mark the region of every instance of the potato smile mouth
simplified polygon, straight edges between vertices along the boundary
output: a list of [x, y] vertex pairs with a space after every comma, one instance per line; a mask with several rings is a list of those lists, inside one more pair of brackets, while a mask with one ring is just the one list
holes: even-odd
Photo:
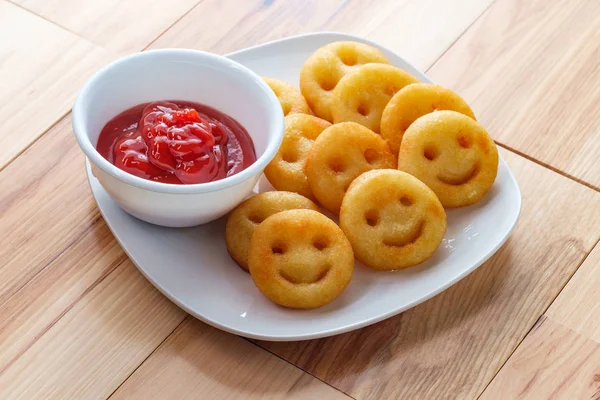
[[324, 279], [331, 269], [331, 266], [326, 266], [328, 267], [323, 268], [322, 272], [314, 279], [304, 279], [304, 277], [293, 276], [290, 274], [282, 270], [279, 271], [279, 275], [285, 280], [293, 284], [309, 284], [316, 283]]
[[449, 185], [458, 186], [462, 185], [467, 183], [477, 175], [480, 169], [479, 163], [475, 163], [469, 172], [462, 177], [451, 176], [441, 173], [437, 175], [437, 179], [442, 182]]
[[403, 247], [410, 244], [413, 244], [422, 236], [425, 224], [425, 222], [421, 221], [418, 227], [413, 234], [401, 239], [395, 238], [387, 238], [383, 240], [383, 244], [387, 246], [396, 247]]

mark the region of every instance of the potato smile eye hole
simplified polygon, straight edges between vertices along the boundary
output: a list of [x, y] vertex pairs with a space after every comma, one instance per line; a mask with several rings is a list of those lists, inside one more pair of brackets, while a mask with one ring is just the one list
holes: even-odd
[[369, 112], [367, 105], [363, 103], [360, 103], [357, 108], [357, 112], [361, 115], [363, 116], [367, 116]]
[[249, 215], [248, 216], [248, 220], [255, 224], [259, 224], [265, 219], [255, 214], [251, 214]]
[[319, 83], [320, 87], [324, 90], [326, 91], [330, 91], [334, 89], [337, 83], [332, 80], [321, 80]]
[[398, 92], [398, 87], [397, 89], [394, 85], [389, 85], [386, 89], [386, 93], [391, 96], [396, 95], [394, 94]]
[[290, 151], [285, 151], [282, 155], [282, 160], [289, 163], [293, 163], [297, 161], [298, 159], [297, 154], [294, 153], [296, 152]]
[[406, 206], [410, 206], [414, 204], [414, 201], [410, 196], [404, 195], [400, 197], [400, 201], [402, 205]]
[[438, 157], [439, 153], [438, 149], [436, 147], [432, 146], [426, 146], [424, 149], [424, 150], [423, 154], [425, 158], [431, 161]]
[[286, 246], [282, 243], [277, 243], [273, 244], [271, 249], [273, 254], [284, 254], [286, 251]]
[[357, 61], [357, 55], [352, 52], [345, 51], [341, 51], [338, 55], [339, 56], [342, 63], [348, 66], [352, 66], [356, 65]]
[[373, 227], [377, 225], [379, 221], [379, 217], [376, 211], [374, 210], [370, 210], [365, 214], [365, 218], [366, 222], [369, 226]]
[[366, 150], [365, 149], [364, 155], [365, 159], [369, 164], [373, 164], [379, 157], [379, 153], [374, 149], [370, 148]]
[[344, 171], [344, 167], [340, 159], [336, 158], [332, 159], [331, 159], [328, 164], [331, 169], [332, 170], [337, 173], [343, 172]]
[[471, 138], [463, 135], [461, 135], [457, 137], [457, 140], [459, 144], [462, 148], [469, 148], [472, 146], [472, 142]]
[[329, 247], [329, 244], [327, 239], [322, 237], [317, 237], [313, 242], [313, 247], [320, 251], [325, 249], [325, 248]]

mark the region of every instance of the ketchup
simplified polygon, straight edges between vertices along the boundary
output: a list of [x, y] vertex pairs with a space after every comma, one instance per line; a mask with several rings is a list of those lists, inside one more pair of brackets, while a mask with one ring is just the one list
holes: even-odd
[[237, 121], [223, 113], [208, 106], [195, 103], [179, 101], [162, 101], [138, 105], [125, 111], [108, 122], [100, 133], [96, 148], [100, 154], [117, 167], [136, 176], [158, 182], [174, 184], [195, 184], [215, 181], [238, 173], [256, 161], [256, 155], [252, 141], [246, 130]]

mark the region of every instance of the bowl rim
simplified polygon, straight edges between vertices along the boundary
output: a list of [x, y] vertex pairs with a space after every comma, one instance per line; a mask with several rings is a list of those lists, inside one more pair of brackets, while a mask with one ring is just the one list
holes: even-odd
[[[154, 192], [180, 194], [196, 194], [217, 191], [237, 185], [260, 174], [266, 166], [275, 156], [282, 142], [284, 133], [284, 117], [279, 100], [267, 84], [261, 77], [245, 66], [225, 56], [199, 50], [187, 49], [156, 49], [133, 54], [122, 57], [103, 67], [87, 80], [77, 95], [72, 111], [72, 128], [76, 139], [80, 147], [91, 163], [113, 177], [129, 185]], [[134, 175], [118, 168], [103, 157], [92, 143], [88, 135], [87, 129], [84, 125], [84, 117], [88, 111], [83, 105], [92, 90], [108, 73], [118, 69], [129, 63], [143, 59], [147, 62], [160, 58], [162, 62], [166, 58], [172, 58], [194, 60], [200, 59], [230, 69], [234, 69], [241, 74], [244, 80], [254, 85], [267, 94], [268, 104], [266, 115], [268, 122], [268, 140], [266, 149], [250, 166], [234, 175], [215, 181], [197, 184], [171, 184], [152, 181]]]

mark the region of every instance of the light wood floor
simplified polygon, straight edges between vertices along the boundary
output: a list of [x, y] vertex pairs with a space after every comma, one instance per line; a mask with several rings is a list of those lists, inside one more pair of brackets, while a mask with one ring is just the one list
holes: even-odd
[[[0, 0], [0, 399], [225, 399], [229, 398], [368, 399], [600, 399], [600, 87], [600, 0], [105, 0]], [[522, 188], [523, 208], [516, 230], [498, 253], [475, 272], [442, 294], [400, 315], [361, 330], [326, 339], [291, 343], [254, 342], [219, 331], [186, 315], [148, 283], [124, 254], [99, 214], [86, 181], [83, 156], [71, 132], [70, 109], [78, 89], [94, 71], [119, 56], [149, 48], [184, 47], [224, 53], [285, 36], [323, 30], [350, 32], [370, 38], [406, 57], [436, 81], [462, 94], [497, 142]]]

